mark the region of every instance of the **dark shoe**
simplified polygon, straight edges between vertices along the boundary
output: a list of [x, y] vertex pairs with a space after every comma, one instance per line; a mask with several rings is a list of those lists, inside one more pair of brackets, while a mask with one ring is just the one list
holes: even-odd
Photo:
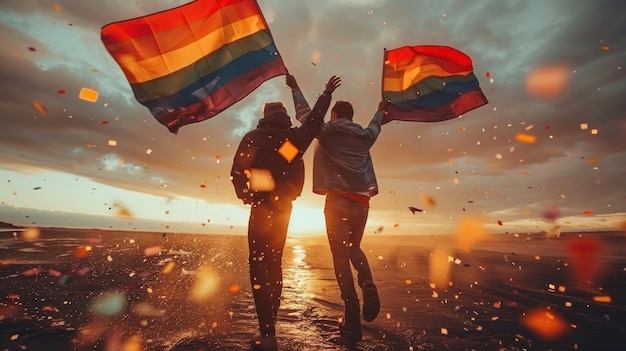
[[368, 322], [373, 321], [378, 316], [380, 309], [380, 300], [378, 294], [377, 289], [375, 285], [371, 280], [368, 280], [363, 283], [363, 301], [364, 299], [363, 308], [363, 319]]
[[341, 336], [351, 341], [356, 342], [362, 340], [362, 331], [360, 321], [355, 323], [350, 323], [345, 320], [340, 324], [339, 329]]
[[266, 337], [264, 337], [259, 333], [252, 335], [251, 344], [257, 349], [264, 351], [278, 351], [277, 343], [275, 334], [271, 334]]

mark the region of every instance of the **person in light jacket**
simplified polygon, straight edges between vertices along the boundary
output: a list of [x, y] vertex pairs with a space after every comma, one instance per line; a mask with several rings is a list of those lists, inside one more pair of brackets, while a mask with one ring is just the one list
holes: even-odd
[[[379, 191], [370, 151], [381, 131], [381, 123], [389, 100], [383, 98], [366, 129], [353, 121], [353, 107], [348, 101], [337, 101], [332, 108], [330, 121], [324, 123], [316, 136], [317, 142], [315, 146], [313, 166], [313, 193], [326, 196], [324, 211], [326, 224], [326, 229], [333, 260], [335, 274], [345, 306], [345, 316], [339, 327], [341, 335], [353, 341], [362, 340], [362, 335], [360, 306], [351, 266], [356, 270], [358, 286], [362, 289], [363, 302], [362, 315], [365, 321], [372, 321], [377, 317], [380, 310], [380, 301], [377, 290], [367, 258], [360, 246], [368, 216], [370, 197], [375, 196]], [[297, 113], [296, 118], [305, 124], [311, 114], [306, 101], [294, 78], [286, 82], [292, 89], [292, 94]]]

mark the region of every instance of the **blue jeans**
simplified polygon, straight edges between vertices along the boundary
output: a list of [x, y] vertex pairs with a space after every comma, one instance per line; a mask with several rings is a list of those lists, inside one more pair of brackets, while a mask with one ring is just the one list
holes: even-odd
[[373, 280], [371, 271], [365, 254], [360, 246], [369, 212], [369, 207], [350, 199], [332, 194], [327, 194], [324, 211], [325, 215], [327, 234], [333, 259], [335, 275], [341, 292], [341, 297], [345, 302], [347, 311], [350, 307], [358, 306], [358, 299], [351, 267], [351, 264], [357, 272], [358, 285], [362, 287], [365, 280]]
[[251, 209], [248, 230], [248, 239], [250, 278], [259, 325], [260, 332], [264, 336], [275, 332], [275, 323], [280, 303], [282, 288], [282, 258], [292, 207], [291, 201], [279, 203], [267, 200], [253, 205]]

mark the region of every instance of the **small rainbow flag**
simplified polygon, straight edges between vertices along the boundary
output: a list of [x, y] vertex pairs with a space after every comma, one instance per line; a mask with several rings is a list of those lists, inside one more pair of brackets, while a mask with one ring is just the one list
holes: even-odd
[[384, 51], [383, 79], [382, 84], [383, 96], [390, 100], [383, 123], [393, 120], [428, 122], [437, 122], [454, 118], [466, 112], [489, 103], [480, 88], [479, 83], [473, 72], [472, 61], [467, 55], [455, 49], [444, 46], [407, 46], [396, 49]]
[[109, 24], [101, 28], [101, 38], [106, 48], [121, 68], [130, 84], [137, 100], [149, 109], [152, 115], [174, 134], [184, 125], [205, 120], [214, 116], [248, 95], [268, 79], [288, 73], [275, 45], [268, 26], [255, 0], [197, 0], [182, 6], [137, 18]]

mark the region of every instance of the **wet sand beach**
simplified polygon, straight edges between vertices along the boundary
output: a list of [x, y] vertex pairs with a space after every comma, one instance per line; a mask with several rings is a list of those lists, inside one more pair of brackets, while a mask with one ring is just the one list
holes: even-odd
[[[618, 232], [564, 233], [558, 239], [526, 234], [492, 235], [468, 248], [459, 246], [452, 236], [395, 236], [367, 233], [363, 246], [367, 252], [381, 299], [381, 313], [372, 323], [363, 322], [364, 340], [350, 345], [339, 337], [337, 326], [343, 312], [326, 237], [289, 237], [284, 256], [284, 292], [277, 325], [279, 350], [619, 350], [626, 347], [626, 237]], [[248, 274], [246, 236], [173, 234], [49, 228], [39, 228], [31, 237], [16, 229], [0, 232], [0, 350], [251, 350], [249, 340], [257, 325]]]

